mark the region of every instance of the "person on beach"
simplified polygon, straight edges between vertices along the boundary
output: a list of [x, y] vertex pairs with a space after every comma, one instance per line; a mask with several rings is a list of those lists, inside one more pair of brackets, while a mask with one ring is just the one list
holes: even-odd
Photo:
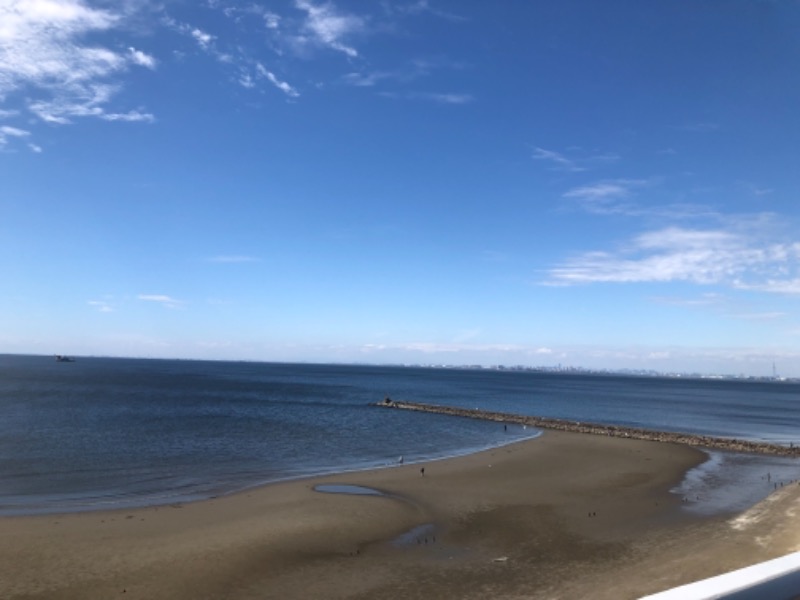
[[425, 473], [425, 469], [423, 466], [420, 470], [421, 476], [424, 477]]

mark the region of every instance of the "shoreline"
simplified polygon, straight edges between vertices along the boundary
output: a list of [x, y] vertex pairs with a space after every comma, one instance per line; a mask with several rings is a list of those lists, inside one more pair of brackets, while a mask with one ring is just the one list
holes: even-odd
[[[800, 488], [790, 485], [754, 508], [754, 516], [738, 515], [739, 530], [729, 518], [688, 516], [670, 489], [705, 459], [705, 453], [689, 446], [548, 430], [540, 437], [459, 457], [381, 469], [343, 473], [272, 484], [208, 500], [179, 505], [66, 514], [0, 518], [0, 560], [8, 574], [0, 582], [0, 598], [107, 599], [124, 593], [126, 598], [336, 598], [347, 599], [429, 597], [470, 599], [521, 596], [532, 598], [632, 598], [768, 558], [797, 543], [786, 523], [786, 507], [800, 500]], [[348, 495], [314, 491], [317, 485], [355, 485], [380, 491], [383, 495]]]
[[404, 465], [418, 466], [439, 461], [456, 459], [535, 440], [545, 432], [539, 431], [495, 444], [470, 447], [457, 451], [407, 460], [402, 463], [393, 460], [389, 462], [353, 466], [349, 468], [336, 469], [300, 474], [253, 482], [228, 488], [218, 488], [212, 492], [181, 495], [173, 495], [167, 490], [145, 497], [137, 496], [130, 499], [110, 500], [95, 499], [91, 502], [84, 500], [70, 504], [56, 504], [49, 506], [37, 505], [35, 509], [14, 506], [0, 507], [0, 519], [22, 517], [41, 517], [100, 512], [123, 511], [170, 506], [174, 504], [188, 504], [232, 496], [269, 486], [352, 474], [400, 467]]
[[587, 434], [680, 444], [688, 446], [742, 453], [765, 454], [777, 456], [800, 457], [800, 447], [793, 444], [787, 446], [774, 443], [668, 431], [654, 430], [642, 428], [517, 414], [403, 401], [394, 401], [387, 397], [383, 402], [372, 404], [377, 407], [447, 415], [528, 426], [544, 429]]

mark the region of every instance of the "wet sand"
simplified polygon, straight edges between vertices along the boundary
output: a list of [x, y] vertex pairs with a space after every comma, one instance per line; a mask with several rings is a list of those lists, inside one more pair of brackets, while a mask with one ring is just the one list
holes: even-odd
[[[679, 482], [687, 470], [706, 459], [702, 452], [684, 445], [552, 431], [537, 439], [460, 458], [269, 485], [239, 494], [196, 503], [119, 511], [0, 519], [0, 598], [143, 598], [154, 599], [345, 598], [355, 599], [432, 598], [633, 598], [797, 550], [800, 546], [794, 512], [800, 512], [800, 485], [786, 485], [745, 515], [708, 518], [692, 517], [681, 511], [681, 499], [667, 491]], [[379, 490], [383, 495], [352, 495], [315, 492], [318, 484], [350, 484]]]

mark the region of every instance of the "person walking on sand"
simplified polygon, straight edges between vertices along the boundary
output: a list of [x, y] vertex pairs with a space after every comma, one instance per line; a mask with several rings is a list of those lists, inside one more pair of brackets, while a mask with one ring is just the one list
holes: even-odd
[[421, 476], [424, 477], [425, 473], [425, 469], [423, 466], [420, 470]]

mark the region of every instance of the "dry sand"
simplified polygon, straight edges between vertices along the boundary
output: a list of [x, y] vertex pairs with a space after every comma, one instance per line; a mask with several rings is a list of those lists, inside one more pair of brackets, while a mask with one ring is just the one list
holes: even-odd
[[[0, 598], [108, 599], [113, 598], [169, 599], [416, 598], [501, 599], [544, 598], [633, 598], [784, 554], [800, 547], [794, 512], [800, 507], [800, 487], [789, 484], [744, 515], [701, 519], [680, 511], [681, 499], [668, 492], [689, 468], [705, 460], [702, 452], [681, 445], [549, 431], [538, 439], [468, 456], [424, 464], [425, 476], [413, 465], [275, 484], [230, 496], [190, 504], [119, 511], [0, 519]], [[382, 497], [319, 493], [313, 486], [334, 483], [367, 486], [384, 492]]]

